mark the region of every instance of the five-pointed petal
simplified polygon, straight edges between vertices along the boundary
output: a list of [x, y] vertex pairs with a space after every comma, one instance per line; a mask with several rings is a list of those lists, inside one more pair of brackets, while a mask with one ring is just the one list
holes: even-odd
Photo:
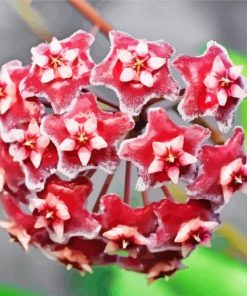
[[142, 106], [152, 98], [157, 97], [163, 97], [173, 101], [177, 98], [178, 92], [178, 85], [172, 77], [170, 73], [169, 64], [169, 59], [173, 53], [173, 48], [168, 44], [163, 41], [151, 42], [136, 39], [125, 33], [116, 31], [111, 31], [109, 35], [111, 43], [111, 49], [108, 55], [103, 62], [97, 65], [92, 72], [91, 80], [92, 84], [105, 86], [111, 88], [117, 93], [120, 103], [120, 108], [123, 112], [127, 112], [133, 115], [138, 115], [142, 108]]

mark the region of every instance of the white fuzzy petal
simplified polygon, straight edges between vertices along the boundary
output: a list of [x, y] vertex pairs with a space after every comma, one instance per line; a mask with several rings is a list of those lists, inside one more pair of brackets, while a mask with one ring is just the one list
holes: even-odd
[[73, 75], [72, 69], [71, 67], [66, 65], [63, 65], [59, 67], [58, 70], [59, 76], [63, 79], [71, 78]]
[[60, 42], [54, 37], [53, 38], [50, 44], [50, 52], [55, 55], [60, 53], [61, 49], [62, 51], [62, 46]]
[[140, 40], [138, 44], [135, 49], [137, 54], [140, 56], [144, 56], [148, 54], [148, 45], [146, 40]]
[[154, 70], [156, 70], [160, 68], [166, 63], [166, 59], [165, 58], [157, 57], [150, 57], [148, 61], [147, 62], [148, 66]]
[[146, 71], [142, 71], [140, 75], [140, 80], [142, 84], [148, 87], [152, 87], [154, 82], [153, 79], [152, 74], [150, 72]]
[[65, 139], [59, 146], [59, 149], [62, 151], [72, 151], [74, 150], [76, 145], [75, 141], [69, 138]]
[[127, 50], [122, 49], [118, 49], [120, 50], [117, 50], [117, 55], [119, 59], [122, 63], [129, 63], [133, 60], [133, 56], [132, 53]]
[[132, 68], [124, 68], [120, 76], [120, 81], [124, 82], [128, 82], [133, 80], [135, 77], [136, 73], [134, 69]]
[[41, 77], [41, 82], [43, 83], [47, 83], [52, 81], [53, 79], [54, 81], [55, 75], [54, 70], [50, 68], [45, 70], [44, 71]]
[[99, 149], [105, 148], [109, 145], [107, 143], [102, 137], [98, 136], [93, 137], [90, 141], [90, 146], [94, 149], [101, 150]]
[[78, 155], [83, 166], [86, 166], [88, 163], [90, 159], [91, 155], [91, 151], [84, 147], [83, 147], [79, 149], [78, 154]]

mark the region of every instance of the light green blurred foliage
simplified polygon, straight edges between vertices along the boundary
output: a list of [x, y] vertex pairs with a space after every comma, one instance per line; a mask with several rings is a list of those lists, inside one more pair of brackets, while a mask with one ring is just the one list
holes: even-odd
[[8, 286], [7, 284], [0, 284], [0, 296], [45, 296], [43, 293], [43, 295], [39, 293], [30, 291], [15, 287]]
[[109, 267], [100, 267], [94, 268], [94, 274], [85, 276], [84, 278], [80, 277], [78, 273], [74, 272], [71, 275], [71, 286], [78, 296], [131, 296], [135, 295], [142, 296], [222, 296], [247, 296], [247, 266], [242, 263], [219, 251], [203, 248], [198, 248], [188, 259], [184, 260], [184, 264], [189, 268], [178, 272], [167, 281], [165, 279], [161, 279], [149, 285], [148, 286], [145, 275], [127, 271], [117, 266]]

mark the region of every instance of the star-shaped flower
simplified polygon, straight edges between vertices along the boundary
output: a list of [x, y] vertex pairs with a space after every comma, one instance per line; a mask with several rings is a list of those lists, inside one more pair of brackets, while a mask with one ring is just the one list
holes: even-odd
[[10, 131], [13, 142], [10, 146], [10, 150], [9, 151], [15, 161], [21, 162], [29, 158], [36, 169], [38, 169], [40, 166], [43, 154], [48, 145], [50, 141], [48, 136], [40, 133], [40, 128], [36, 120], [32, 119], [28, 126], [27, 130], [19, 129], [14, 129]]
[[44, 131], [48, 134], [58, 150], [59, 156], [58, 170], [62, 173], [71, 178], [75, 177], [80, 172], [92, 168], [99, 167], [111, 174], [119, 164], [119, 160], [116, 154], [116, 150], [115, 146], [116, 142], [130, 130], [134, 124], [132, 120], [126, 114], [119, 112], [115, 113], [105, 112], [100, 109], [97, 105], [95, 96], [90, 93], [82, 94], [72, 110], [65, 115], [49, 115], [44, 117], [43, 124]]
[[181, 243], [182, 245], [182, 253], [183, 257], [185, 257], [193, 250], [195, 246], [199, 244], [205, 246], [210, 246], [211, 236], [212, 236], [212, 232], [218, 225], [219, 227], [219, 223], [215, 221], [205, 221], [198, 219], [200, 218], [194, 218], [196, 219], [191, 219], [191, 220], [182, 224], [180, 228], [174, 241], [176, 243]]
[[40, 127], [35, 119], [31, 119], [29, 125], [24, 129], [12, 129], [9, 133], [9, 138], [12, 142], [9, 148], [9, 153], [13, 158], [13, 160], [19, 162], [22, 166], [25, 177], [26, 184], [29, 189], [34, 190], [41, 190], [44, 188], [44, 184], [46, 180], [50, 175], [56, 171], [57, 163], [58, 159], [57, 152], [54, 146], [50, 141], [49, 137], [44, 133], [40, 131]]
[[103, 62], [97, 65], [92, 72], [91, 82], [96, 85], [104, 85], [112, 89], [117, 93], [120, 103], [120, 109], [124, 112], [128, 112], [132, 115], [138, 115], [142, 108], [142, 106], [152, 98], [157, 97], [163, 97], [173, 101], [177, 98], [178, 92], [178, 86], [170, 74], [169, 65], [169, 59], [173, 53], [173, 48], [168, 44], [163, 41], [151, 42], [144, 40], [136, 39], [125, 33], [116, 31], [111, 31], [109, 35], [111, 45], [111, 49], [108, 55]]
[[19, 163], [13, 161], [13, 157], [9, 154], [8, 149], [9, 151], [9, 146], [5, 143], [1, 141], [0, 142], [0, 158], [1, 178], [1, 190], [5, 184], [14, 192], [17, 192], [24, 183], [25, 182], [24, 177], [24, 173], [23, 173]]
[[152, 205], [148, 206], [144, 208], [132, 208], [128, 205], [124, 204], [120, 197], [112, 194], [113, 195], [105, 195], [101, 200], [101, 207], [102, 213], [95, 216], [102, 226], [102, 234], [104, 238], [108, 239], [108, 242], [106, 246], [105, 252], [110, 252], [115, 251], [121, 249], [128, 251], [132, 254], [133, 249], [139, 246], [143, 246], [147, 245], [149, 241], [146, 237], [153, 231], [155, 230], [157, 223], [156, 217], [153, 211]]
[[36, 218], [36, 222], [33, 228], [40, 229], [45, 229], [49, 234], [51, 240], [58, 243], [67, 243], [71, 237], [77, 236], [81, 236], [91, 240], [96, 237], [100, 230], [100, 225], [84, 207], [85, 202], [92, 189], [92, 185], [90, 181], [84, 177], [79, 177], [71, 182], [69, 181], [62, 181], [56, 176], [51, 176], [47, 182], [44, 191], [40, 192], [37, 198], [33, 198], [30, 203], [30, 208]]
[[61, 262], [67, 266], [67, 270], [69, 270], [73, 267], [74, 267], [82, 272], [94, 273], [93, 272], [93, 271], [89, 264], [89, 261], [87, 257], [83, 254], [81, 250], [75, 250], [67, 246], [62, 246], [61, 248], [57, 248], [56, 250], [48, 252], [50, 253], [48, 254]]
[[137, 190], [144, 190], [148, 188], [148, 186], [154, 186], [170, 180], [175, 183], [177, 183], [180, 177], [189, 177], [192, 167], [191, 165], [196, 162], [197, 152], [201, 143], [209, 137], [209, 130], [197, 125], [186, 127], [176, 125], [167, 115], [164, 109], [160, 108], [148, 109], [148, 124], [145, 133], [137, 137], [122, 142], [118, 153], [120, 158], [131, 161], [138, 166], [140, 177], [137, 184]]
[[67, 110], [74, 101], [79, 97], [82, 87], [88, 86], [89, 82], [90, 72], [94, 65], [89, 53], [89, 49], [94, 40], [93, 36], [81, 30], [79, 30], [69, 37], [69, 38], [59, 41], [55, 38], [53, 38], [50, 44], [44, 43], [41, 44], [31, 50], [32, 54], [33, 63], [29, 73], [20, 86], [21, 92], [25, 98], [34, 96], [45, 97], [51, 104], [56, 114], [57, 113], [62, 113]]
[[64, 231], [64, 222], [70, 219], [70, 214], [67, 207], [64, 202], [60, 200], [53, 194], [49, 193], [46, 199], [33, 198], [30, 204], [30, 208], [33, 213], [33, 215], [38, 217], [34, 227], [38, 229], [45, 227], [50, 229], [55, 232], [58, 239], [59, 240], [63, 239]]
[[31, 232], [33, 228], [34, 222], [34, 218], [30, 215], [23, 212], [23, 211], [14, 197], [5, 192], [1, 194], [0, 198], [4, 211], [7, 216], [7, 221], [0, 221], [0, 226], [6, 230], [14, 240], [21, 244], [21, 245], [27, 252], [32, 239]]
[[244, 88], [244, 81], [241, 75], [242, 67], [233, 65], [225, 49], [215, 42], [210, 41], [208, 44], [207, 49], [203, 55], [197, 57], [185, 56], [180, 56], [174, 61], [174, 65], [183, 76], [187, 85], [183, 100], [181, 102], [178, 109], [184, 120], [191, 120], [199, 116], [206, 115], [214, 116], [221, 130], [225, 132], [231, 127], [234, 113], [240, 101], [247, 96], [247, 94]]
[[104, 250], [105, 244], [102, 240], [96, 239], [92, 240], [84, 239], [78, 236], [79, 237], [74, 237], [69, 240], [66, 245], [57, 244], [51, 241], [46, 241], [46, 243], [41, 245], [38, 244], [42, 250], [49, 258], [53, 257], [53, 258], [58, 260], [62, 263], [66, 265], [67, 270], [74, 268], [80, 271], [83, 276], [85, 272], [92, 273], [91, 265], [100, 262], [100, 258], [102, 258], [106, 255], [102, 255]]
[[20, 83], [27, 74], [29, 70], [29, 67], [23, 67], [20, 61], [15, 60], [8, 63], [3, 66], [4, 72], [7, 72], [8, 76], [11, 81], [11, 87], [15, 88], [15, 95], [11, 96], [14, 101], [9, 107], [9, 109], [0, 116], [0, 125], [1, 137], [4, 142], [11, 142], [12, 140], [10, 137], [9, 131], [13, 129], [23, 129], [32, 119], [38, 121], [40, 120], [44, 112], [44, 107], [38, 99], [34, 97], [24, 100], [20, 93], [19, 88]]
[[218, 224], [218, 216], [211, 213], [210, 203], [206, 201], [201, 201], [189, 200], [185, 203], [179, 204], [169, 200], [165, 199], [153, 205], [154, 211], [159, 222], [159, 226], [156, 231], [156, 232], [150, 235], [148, 247], [151, 252], [158, 252], [166, 250], [180, 250], [183, 257], [187, 256], [190, 251], [198, 244], [208, 244], [210, 241], [212, 231]]
[[[231, 186], [231, 181], [238, 183], [239, 180], [233, 176], [229, 176], [229, 168], [231, 172], [235, 172], [236, 164], [238, 165], [239, 159], [244, 162], [245, 161], [245, 157], [243, 145], [244, 141], [244, 132], [240, 127], [236, 127], [232, 136], [223, 146], [215, 146], [205, 145], [201, 150], [198, 157], [200, 164], [199, 174], [194, 182], [186, 187], [191, 198], [198, 198], [207, 199], [213, 202], [217, 205], [221, 205], [229, 200], [229, 196], [228, 185], [230, 185], [230, 189], [232, 193], [239, 188], [236, 183], [233, 189]], [[240, 169], [241, 165], [237, 167]], [[224, 201], [223, 195], [226, 199]], [[236, 171], [237, 175], [239, 171]]]
[[15, 103], [16, 99], [16, 86], [14, 82], [12, 80], [9, 72], [11, 67], [11, 63], [7, 63], [1, 67], [0, 76], [0, 113], [1, 115], [7, 112], [14, 103]]
[[235, 160], [223, 167], [220, 174], [220, 183], [222, 186], [224, 198], [225, 202], [227, 203], [230, 199], [234, 192], [239, 191], [246, 192], [247, 190], [247, 166], [246, 162], [244, 165], [242, 158], [238, 158]]
[[169, 277], [173, 275], [176, 271], [185, 267], [181, 262], [182, 256], [176, 251], [167, 251], [151, 253], [146, 249], [144, 247], [140, 252], [136, 258], [130, 257], [120, 257], [117, 262], [126, 269], [129, 270], [133, 270], [139, 272], [145, 273], [147, 277], [147, 281], [149, 284], [156, 280], [160, 278], [164, 278], [169, 279]]

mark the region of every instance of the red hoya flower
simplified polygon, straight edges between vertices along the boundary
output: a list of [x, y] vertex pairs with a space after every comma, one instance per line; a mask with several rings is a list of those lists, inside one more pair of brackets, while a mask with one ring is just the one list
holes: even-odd
[[172, 201], [166, 199], [154, 204], [154, 211], [157, 216], [159, 222], [159, 226], [154, 234], [149, 237], [150, 242], [148, 247], [151, 252], [158, 252], [168, 250], [173, 250], [177, 251], [181, 249], [181, 256], [186, 257], [191, 250], [197, 245], [208, 245], [212, 232], [219, 224], [217, 215], [211, 213], [210, 203], [190, 200], [183, 204], [178, 204]]
[[36, 120], [32, 119], [28, 126], [27, 130], [25, 131], [21, 129], [14, 129], [10, 131], [11, 137], [15, 142], [10, 145], [10, 149], [9, 151], [15, 161], [20, 161], [20, 162], [29, 158], [36, 169], [40, 166], [43, 154], [48, 145], [50, 141], [48, 136], [44, 134], [45, 135], [41, 135], [39, 126]]
[[15, 89], [15, 92], [10, 96], [14, 101], [5, 112], [1, 114], [0, 119], [0, 125], [1, 137], [3, 141], [7, 142], [11, 142], [9, 131], [16, 128], [22, 128], [33, 119], [34, 120], [39, 121], [44, 112], [44, 109], [42, 105], [38, 100], [38, 99], [33, 97], [26, 100], [23, 99], [19, 91], [19, 85], [21, 81], [27, 74], [29, 70], [29, 67], [22, 67], [21, 61], [14, 60], [2, 66], [2, 70], [9, 78], [11, 82], [11, 87]]
[[139, 167], [139, 179], [137, 185], [137, 190], [144, 190], [149, 186], [157, 185], [167, 181], [171, 181], [174, 183], [178, 183], [179, 178], [188, 176], [191, 165], [197, 161], [196, 156], [201, 143], [208, 138], [210, 134], [208, 130], [200, 126], [196, 125], [185, 127], [179, 126], [170, 120], [164, 109], [160, 108], [148, 109], [148, 124], [145, 133], [137, 137], [122, 142], [118, 153], [121, 158], [131, 161]]
[[26, 129], [12, 129], [8, 134], [9, 139], [12, 141], [9, 148], [9, 153], [13, 158], [13, 160], [19, 162], [23, 169], [25, 176], [26, 184], [29, 189], [34, 190], [41, 190], [44, 188], [44, 184], [46, 180], [50, 175], [56, 171], [57, 163], [58, 159], [56, 150], [49, 138], [46, 134], [41, 132], [37, 121], [33, 118], [29, 124]]
[[234, 160], [230, 163], [222, 168], [220, 176], [220, 183], [222, 186], [224, 198], [225, 202], [227, 203], [230, 199], [234, 192], [239, 190], [245, 192], [246, 194], [247, 188], [247, 164], [243, 164], [243, 159], [241, 158], [236, 158], [238, 159]]
[[44, 117], [43, 126], [44, 131], [48, 134], [58, 150], [59, 156], [58, 170], [62, 173], [71, 178], [75, 177], [78, 173], [89, 168], [99, 167], [111, 174], [119, 164], [119, 160], [116, 154], [115, 147], [116, 142], [130, 130], [133, 126], [133, 122], [126, 114], [119, 112], [115, 113], [105, 112], [100, 109], [97, 105], [95, 96], [91, 93], [81, 94], [81, 96], [72, 110], [65, 115], [49, 115]]
[[174, 241], [176, 243], [181, 243], [182, 245], [182, 253], [183, 257], [186, 257], [194, 248], [198, 244], [206, 246], [210, 246], [211, 236], [212, 236], [212, 232], [218, 225], [219, 227], [219, 223], [215, 221], [205, 221], [198, 219], [200, 218], [196, 218], [182, 224], [180, 228]]
[[59, 240], [63, 239], [64, 229], [64, 222], [70, 219], [70, 215], [68, 211], [68, 207], [64, 203], [64, 202], [56, 198], [56, 196], [50, 193], [48, 193], [46, 200], [37, 198], [33, 198], [31, 201], [30, 208], [33, 213], [33, 215], [38, 217], [34, 227], [38, 229], [41, 228], [46, 227], [54, 231], [58, 239]]
[[85, 208], [84, 209], [85, 202], [92, 189], [92, 185], [90, 181], [84, 177], [79, 177], [73, 181], [62, 181], [57, 177], [53, 175], [47, 182], [45, 190], [38, 194], [38, 198], [33, 198], [30, 203], [30, 208], [36, 218], [35, 229], [46, 229], [48, 232], [51, 240], [60, 243], [66, 243], [71, 237], [78, 236], [82, 236], [88, 239], [92, 239], [96, 237], [101, 228], [99, 224]]
[[176, 251], [169, 251], [150, 253], [147, 249], [143, 248], [140, 252], [136, 258], [130, 257], [125, 257], [119, 258], [119, 262], [125, 269], [129, 270], [133, 270], [139, 272], [146, 273], [148, 283], [152, 283], [155, 280], [161, 278], [168, 278], [173, 275], [176, 271], [184, 268], [185, 267], [181, 262], [182, 256]]
[[14, 162], [12, 156], [9, 155], [8, 149], [8, 145], [1, 141], [0, 144], [0, 192], [2, 192], [5, 184], [6, 185], [14, 192], [17, 192], [24, 183], [24, 175], [18, 162]]
[[73, 267], [79, 270], [84, 273], [86, 272], [93, 273], [93, 271], [89, 264], [89, 260], [87, 258], [82, 252], [82, 250], [75, 250], [67, 246], [63, 246], [61, 247], [51, 251], [46, 250], [47, 253], [67, 266], [67, 270], [69, 270]]
[[95, 239], [96, 240], [88, 240], [78, 237], [74, 238], [72, 237], [66, 245], [61, 245], [50, 242], [46, 242], [42, 247], [44, 251], [48, 256], [58, 260], [62, 263], [66, 265], [67, 269], [75, 268], [80, 271], [83, 276], [85, 272], [93, 273], [93, 271], [90, 265], [91, 265], [101, 257], [103, 253], [105, 245], [103, 241]]
[[151, 205], [144, 208], [132, 208], [128, 205], [124, 204], [120, 197], [116, 195], [105, 195], [101, 200], [101, 207], [102, 213], [95, 216], [102, 226], [102, 236], [108, 240], [105, 250], [105, 252], [112, 252], [121, 249], [123, 249], [131, 252], [133, 248], [146, 245], [149, 243], [148, 239], [146, 238], [151, 232], [155, 230], [157, 224], [156, 217], [154, 213]]
[[31, 242], [32, 238], [29, 232], [32, 230], [34, 223], [34, 216], [24, 213], [13, 196], [5, 192], [1, 194], [0, 198], [4, 211], [7, 216], [7, 221], [0, 221], [0, 227], [4, 228], [9, 233], [11, 237], [15, 240], [27, 251]]
[[9, 63], [2, 66], [0, 74], [0, 113], [1, 115], [7, 112], [11, 106], [15, 103], [16, 99], [16, 86], [14, 82], [12, 80], [10, 76], [9, 69], [11, 63]]
[[215, 117], [219, 126], [222, 131], [226, 131], [231, 127], [233, 120], [233, 115], [239, 102], [247, 96], [244, 86], [243, 76], [241, 76], [242, 66], [234, 66], [230, 60], [226, 51], [223, 47], [212, 41], [208, 43], [207, 49], [201, 57], [180, 56], [174, 60], [174, 65], [183, 76], [186, 82], [187, 86], [184, 97], [179, 106], [178, 109], [184, 120], [191, 120], [201, 115], [210, 115]]
[[[223, 146], [213, 146], [207, 145], [202, 148], [198, 156], [200, 163], [199, 175], [195, 181], [187, 187], [190, 197], [193, 198], [207, 199], [219, 205], [220, 205], [229, 200], [230, 195], [241, 187], [245, 177], [244, 168], [241, 172], [242, 162], [245, 163], [246, 159], [243, 146], [244, 140], [244, 134], [242, 128], [236, 127], [232, 136]], [[239, 163], [236, 162], [238, 159]]]
[[94, 64], [89, 54], [89, 49], [94, 40], [93, 36], [81, 30], [79, 30], [69, 37], [69, 38], [59, 41], [55, 38], [53, 38], [50, 44], [43, 43], [39, 45], [31, 50], [33, 63], [29, 73], [22, 83], [20, 87], [22, 95], [26, 98], [36, 96], [45, 98], [50, 102], [55, 113], [62, 113], [68, 109], [73, 102], [79, 97], [82, 87], [88, 86], [89, 82], [90, 72], [94, 65]]
[[92, 72], [91, 82], [96, 85], [104, 85], [114, 90], [117, 94], [120, 101], [120, 109], [124, 112], [128, 112], [132, 115], [138, 115], [142, 108], [142, 106], [152, 98], [157, 97], [163, 97], [173, 101], [177, 98], [178, 92], [178, 86], [170, 74], [169, 65], [169, 59], [173, 53], [173, 48], [168, 44], [163, 41], [151, 42], [144, 40], [136, 39], [125, 33], [116, 31], [111, 31], [109, 35], [111, 45], [111, 49], [108, 55], [103, 62], [96, 66]]

